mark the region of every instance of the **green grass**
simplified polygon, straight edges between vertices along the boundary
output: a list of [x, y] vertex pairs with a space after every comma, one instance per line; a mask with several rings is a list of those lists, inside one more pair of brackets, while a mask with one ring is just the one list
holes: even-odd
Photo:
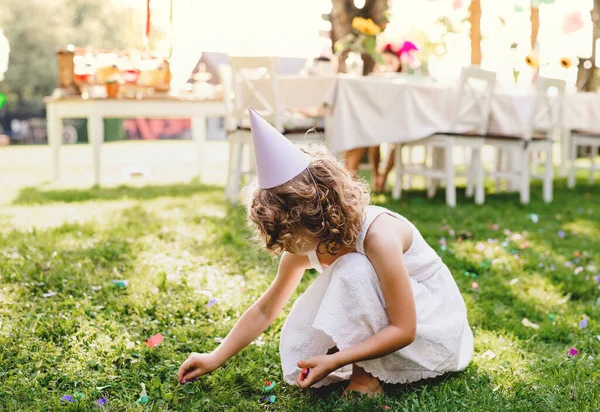
[[[317, 275], [308, 271], [292, 300], [264, 335], [218, 370], [192, 384], [180, 386], [175, 378], [179, 365], [191, 351], [209, 351], [216, 347], [215, 337], [224, 337], [243, 311], [265, 290], [275, 275], [277, 262], [252, 244], [243, 209], [230, 207], [224, 202], [222, 189], [194, 182], [161, 186], [72, 189], [23, 188], [9, 205], [0, 210], [0, 410], [95, 410], [94, 400], [107, 397], [106, 410], [237, 410], [242, 411], [263, 410], [263, 378], [276, 381], [274, 410], [375, 410], [386, 404], [393, 410], [520, 410], [527, 411], [598, 410], [600, 399], [600, 335], [597, 274], [600, 263], [600, 190], [580, 180], [575, 190], [567, 190], [559, 179], [553, 205], [542, 204], [540, 187], [535, 185], [530, 206], [520, 206], [517, 194], [489, 195], [483, 208], [461, 195], [456, 210], [445, 207], [442, 193], [428, 201], [422, 191], [409, 191], [400, 203], [378, 194], [373, 200], [410, 218], [441, 255], [453, 273], [465, 299], [475, 337], [475, 357], [466, 371], [410, 385], [386, 385], [383, 399], [339, 400], [343, 385], [305, 391], [282, 383], [278, 351], [279, 333], [292, 302]], [[60, 402], [61, 395], [85, 393], [87, 400], [72, 404]], [[166, 340], [154, 349], [145, 347], [144, 340], [159, 332]], [[145, 407], [136, 405], [143, 382], [151, 399]], [[118, 290], [110, 280], [128, 279], [129, 287]], [[521, 322], [524, 317], [540, 325], [539, 330], [524, 327]], [[566, 356], [570, 346], [580, 350], [579, 357]], [[589, 316], [588, 328], [579, 329], [579, 320]], [[492, 360], [481, 355], [490, 349], [497, 355]], [[440, 237], [447, 238], [448, 250], [442, 251]], [[537, 225], [527, 215], [534, 213], [540, 216]], [[213, 307], [206, 306], [211, 296], [218, 300]], [[50, 290], [58, 293], [51, 298], [41, 296]], [[479, 291], [472, 289], [471, 282], [478, 282]], [[560, 230], [567, 232], [563, 239], [556, 235]]]

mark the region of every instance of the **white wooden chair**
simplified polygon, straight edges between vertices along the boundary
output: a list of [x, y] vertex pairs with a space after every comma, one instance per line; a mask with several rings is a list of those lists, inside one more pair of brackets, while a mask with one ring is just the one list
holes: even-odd
[[568, 188], [575, 188], [576, 178], [576, 171], [577, 169], [576, 164], [577, 152], [579, 147], [589, 147], [590, 151], [589, 156], [590, 162], [590, 166], [585, 168], [589, 171], [589, 183], [594, 184], [594, 173], [600, 170], [600, 164], [595, 164], [595, 157], [600, 147], [600, 133], [596, 132], [573, 130], [571, 136], [571, 145], [569, 165]]
[[[226, 196], [233, 204], [237, 203], [243, 176], [254, 171], [254, 158], [248, 109], [248, 105], [254, 109], [266, 120], [289, 139], [297, 142], [322, 141], [322, 133], [306, 133], [311, 127], [304, 124], [295, 127], [294, 118], [286, 118], [284, 111], [279, 102], [276, 71], [277, 65], [277, 57], [239, 57], [229, 56], [229, 69], [220, 69], [221, 76], [225, 76], [229, 70], [230, 76], [228, 83], [231, 87], [229, 92], [226, 91], [226, 80], [222, 79], [225, 93], [233, 98], [226, 105], [228, 116], [231, 120], [228, 130], [229, 150], [229, 160], [226, 190]], [[248, 160], [244, 162], [244, 149], [248, 150]], [[316, 128], [316, 132], [322, 132], [322, 128]]]
[[[472, 152], [471, 160], [467, 173], [468, 178], [467, 195], [471, 196], [473, 192], [473, 179], [475, 187], [475, 203], [480, 204], [484, 203], [483, 166], [481, 159], [481, 151], [484, 141], [483, 136], [486, 132], [488, 127], [491, 102], [495, 85], [496, 74], [482, 69], [477, 66], [463, 67], [460, 80], [457, 99], [450, 133], [439, 133], [420, 141], [406, 144], [397, 144], [395, 153], [396, 181], [392, 194], [394, 199], [400, 199], [402, 188], [402, 180], [404, 175], [421, 175], [429, 179], [428, 190], [428, 197], [434, 197], [439, 180], [445, 182], [446, 190], [446, 204], [451, 207], [456, 207], [456, 196], [454, 156], [454, 147], [470, 148]], [[432, 167], [427, 167], [427, 158], [423, 165], [410, 164], [407, 168], [402, 162], [402, 148], [407, 147], [425, 145], [426, 153], [433, 152]], [[473, 130], [462, 134], [460, 131], [469, 128]], [[436, 159], [440, 152], [444, 153], [442, 159]]]
[[[530, 185], [532, 177], [543, 180], [543, 198], [546, 203], [551, 203], [553, 196], [553, 184], [554, 170], [552, 152], [553, 138], [560, 133], [560, 121], [565, 89], [565, 81], [561, 80], [540, 77], [537, 82], [536, 89], [536, 97], [530, 119], [521, 136], [507, 135], [496, 135], [488, 134], [485, 139], [485, 146], [492, 146], [498, 150], [500, 155], [504, 152], [509, 156], [515, 156], [515, 166], [506, 170], [497, 170], [486, 174], [492, 177], [506, 179], [513, 182], [519, 190], [521, 203], [526, 204], [530, 202]], [[545, 153], [544, 172], [539, 175], [537, 169], [531, 172], [532, 163], [537, 166], [537, 161], [532, 155], [536, 157], [541, 153]]]

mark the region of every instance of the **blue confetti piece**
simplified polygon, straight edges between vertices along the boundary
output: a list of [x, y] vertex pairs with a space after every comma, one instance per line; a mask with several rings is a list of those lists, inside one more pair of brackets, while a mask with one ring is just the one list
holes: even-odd
[[70, 395], [65, 395], [60, 398], [61, 401], [65, 401], [71, 403], [75, 402], [74, 398]]
[[212, 300], [211, 298], [206, 306], [208, 307], [212, 307], [216, 302], [216, 299], [212, 298]]
[[559, 230], [561, 231], [558, 231], [558, 237], [563, 238], [567, 235], [566, 234], [563, 230]]
[[104, 406], [108, 403], [107, 402], [106, 398], [102, 397], [103, 398], [98, 399], [96, 402], [98, 406]]
[[587, 319], [585, 318], [581, 320], [579, 324], [580, 329], [586, 328], [588, 323]]

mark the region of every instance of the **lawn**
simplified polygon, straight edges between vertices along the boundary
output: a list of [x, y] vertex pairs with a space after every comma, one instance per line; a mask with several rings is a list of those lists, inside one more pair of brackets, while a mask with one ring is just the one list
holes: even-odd
[[[318, 274], [309, 271], [284, 311], [260, 338], [215, 372], [183, 387], [175, 379], [179, 365], [189, 353], [213, 350], [244, 310], [265, 290], [275, 275], [277, 262], [252, 244], [243, 209], [226, 205], [221, 187], [204, 185], [198, 182], [81, 188], [39, 186], [22, 188], [0, 211], [0, 411], [57, 410], [95, 410], [95, 400], [106, 398], [105, 410], [242, 410], [377, 410], [386, 404], [393, 410], [455, 411], [523, 410], [528, 411], [599, 410], [600, 398], [600, 293], [596, 278], [600, 264], [600, 190], [581, 178], [575, 190], [566, 189], [564, 180], [557, 180], [554, 204], [542, 204], [540, 185], [534, 187], [530, 206], [520, 206], [517, 194], [488, 195], [482, 208], [460, 193], [456, 210], [445, 206], [442, 192], [430, 201], [419, 190], [407, 192], [401, 203], [384, 194], [372, 200], [410, 218], [451, 269], [466, 301], [475, 339], [475, 357], [466, 371], [410, 385], [386, 385], [384, 398], [339, 400], [343, 385], [308, 392], [282, 383], [278, 354], [279, 332], [293, 301]], [[265, 405], [264, 379], [277, 382], [274, 405]], [[144, 341], [159, 332], [165, 339], [159, 346], [147, 347]], [[143, 382], [150, 400], [144, 406], [137, 404]], [[81, 394], [77, 402], [65, 403], [61, 396]], [[125, 289], [112, 284], [117, 278], [129, 281]], [[524, 317], [540, 327], [523, 326]], [[578, 356], [567, 356], [572, 347], [578, 350]]]

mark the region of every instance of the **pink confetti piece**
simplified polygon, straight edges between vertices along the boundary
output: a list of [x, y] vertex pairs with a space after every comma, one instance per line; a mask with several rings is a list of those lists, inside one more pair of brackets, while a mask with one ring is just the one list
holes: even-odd
[[480, 289], [480, 287], [477, 282], [472, 282], [471, 285], [472, 289], [476, 291], [479, 291]]
[[484, 251], [485, 249], [485, 245], [482, 243], [477, 243], [476, 248], [479, 251]]
[[164, 341], [164, 339], [160, 333], [157, 334], [149, 338], [146, 342], [147, 347], [153, 347], [157, 346]]
[[575, 348], [571, 347], [569, 351], [568, 356], [573, 357], [577, 356], [579, 355], [579, 351]]
[[490, 359], [490, 360], [495, 358], [496, 356], [496, 354], [491, 350], [487, 350], [486, 352], [481, 355], [484, 358]]
[[499, 225], [497, 224], [492, 224], [487, 227], [491, 228], [493, 230], [499, 230]]
[[300, 375], [300, 380], [303, 381], [307, 377], [310, 372], [310, 368], [303, 368]]
[[580, 322], [579, 325], [580, 329], [586, 328], [588, 324], [587, 318], [583, 318]]
[[447, 245], [447, 243], [445, 237], [442, 237], [441, 239], [440, 237], [439, 244], [443, 246]]

